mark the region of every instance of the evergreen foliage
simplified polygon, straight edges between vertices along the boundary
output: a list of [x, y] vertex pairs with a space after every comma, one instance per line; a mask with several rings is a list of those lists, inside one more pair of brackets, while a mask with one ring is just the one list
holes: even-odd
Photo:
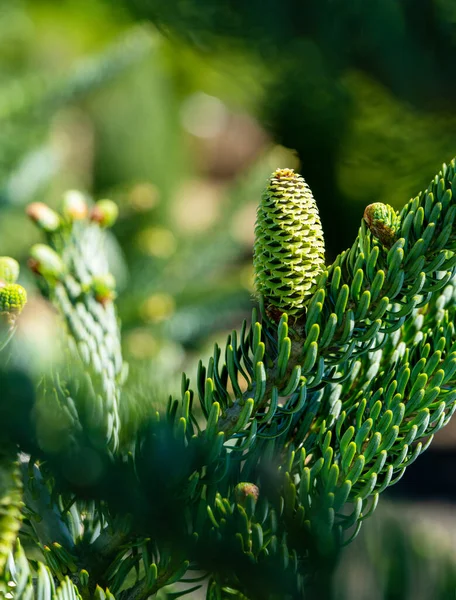
[[105, 244], [104, 227], [113, 224], [116, 218], [116, 207], [111, 201], [105, 200], [95, 204], [89, 212], [84, 196], [75, 192], [68, 192], [64, 199], [62, 217], [43, 204], [29, 205], [28, 214], [46, 234], [48, 245], [38, 244], [31, 248], [30, 266], [39, 275], [44, 295], [49, 298], [57, 309], [68, 331], [67, 343], [63, 342], [63, 352], [67, 354], [68, 363], [86, 370], [86, 402], [87, 417], [100, 424], [104, 432], [103, 438], [116, 449], [120, 430], [119, 413], [120, 395], [125, 374], [121, 353], [119, 331], [116, 313], [112, 301], [115, 296], [115, 281], [109, 270], [103, 248]]
[[[39, 203], [28, 209], [47, 241], [32, 248], [30, 266], [37, 275], [42, 291], [55, 307], [65, 334], [59, 339], [61, 359], [32, 387], [32, 374], [15, 367], [9, 344], [2, 351], [0, 414], [7, 425], [2, 428], [0, 543], [3, 593], [9, 598], [146, 600], [161, 589], [180, 581], [185, 587], [167, 594], [171, 599], [191, 593], [207, 580], [207, 598], [296, 598], [321, 593], [340, 548], [355, 538], [364, 520], [374, 512], [380, 496], [429, 445], [435, 432], [448, 423], [456, 407], [455, 271], [456, 161], [452, 161], [398, 214], [388, 206], [368, 206], [353, 245], [326, 268], [323, 263], [323, 238], [313, 197], [301, 177], [286, 169], [274, 172], [258, 212], [255, 261], [260, 307], [239, 332], [233, 331], [222, 350], [218, 344], [206, 365], [200, 362], [194, 388], [184, 373], [179, 398], [170, 398], [166, 412], [153, 412], [140, 422], [134, 434], [129, 433], [128, 399], [115, 304], [115, 285], [105, 257], [106, 228], [116, 219], [116, 208], [107, 200], [95, 204], [73, 191], [65, 196], [61, 215]], [[16, 305], [5, 303], [5, 322], [9, 334], [16, 325]], [[22, 517], [21, 544], [15, 541]], [[16, 462], [20, 449], [21, 477]], [[23, 508], [19, 499], [23, 480]]]

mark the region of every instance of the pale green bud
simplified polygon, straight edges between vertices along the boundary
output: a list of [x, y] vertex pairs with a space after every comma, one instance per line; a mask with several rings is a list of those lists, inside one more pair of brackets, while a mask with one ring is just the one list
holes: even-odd
[[118, 206], [112, 201], [107, 199], [98, 201], [92, 209], [91, 213], [91, 217], [92, 221], [99, 223], [101, 227], [111, 227], [116, 222], [118, 215]]
[[88, 214], [88, 208], [86, 200], [84, 194], [79, 191], [75, 190], [69, 190], [64, 194], [63, 201], [63, 213], [70, 221], [81, 220], [86, 218]]
[[102, 304], [112, 301], [116, 297], [115, 290], [116, 284], [115, 279], [112, 274], [109, 273], [92, 277], [91, 288], [95, 296], [96, 300]]
[[37, 273], [48, 279], [58, 279], [65, 273], [65, 266], [60, 256], [50, 247], [44, 244], [35, 244], [30, 251], [30, 256], [29, 265], [32, 270]]
[[43, 203], [37, 202], [30, 204], [27, 208], [27, 215], [43, 230], [47, 232], [54, 232], [61, 226], [61, 220], [58, 214], [45, 204]]
[[10, 257], [0, 257], [0, 280], [6, 283], [15, 283], [19, 276], [19, 263], [14, 259]]

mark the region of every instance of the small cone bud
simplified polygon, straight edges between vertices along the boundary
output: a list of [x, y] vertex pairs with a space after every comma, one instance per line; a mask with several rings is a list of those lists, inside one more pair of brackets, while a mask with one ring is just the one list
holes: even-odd
[[99, 223], [101, 227], [111, 227], [116, 222], [118, 215], [118, 207], [113, 201], [109, 200], [99, 200], [92, 209], [91, 216], [92, 221]]
[[88, 208], [86, 200], [84, 194], [76, 190], [70, 190], [65, 193], [63, 200], [63, 213], [68, 219], [72, 221], [81, 220], [86, 218], [88, 214]]
[[30, 255], [29, 265], [32, 270], [46, 278], [57, 279], [63, 275], [65, 271], [65, 267], [63, 262], [59, 255], [51, 248], [44, 244], [36, 244], [31, 248]]
[[259, 488], [254, 484], [247, 482], [241, 482], [236, 486], [234, 491], [235, 499], [236, 503], [245, 506], [246, 502], [250, 497], [255, 502], [257, 501], [259, 494]]
[[61, 223], [59, 215], [45, 204], [37, 202], [30, 204], [27, 208], [27, 215], [43, 230], [47, 232], [54, 232], [60, 227]]
[[104, 275], [94, 276], [91, 283], [91, 288], [95, 296], [96, 300], [102, 304], [105, 304], [113, 300], [116, 296], [115, 291], [116, 282], [112, 274], [108, 273]]
[[19, 276], [19, 263], [14, 259], [10, 257], [0, 257], [0, 281], [7, 283], [15, 283]]
[[291, 169], [279, 169], [273, 174], [265, 191], [258, 209], [255, 232], [254, 259], [255, 279], [257, 291], [264, 299], [268, 313], [278, 319], [283, 312], [298, 316], [304, 311], [306, 302], [315, 290], [315, 285], [318, 277], [324, 268], [325, 256], [323, 233], [317, 207], [310, 189], [302, 177]]
[[21, 286], [17, 284], [7, 284], [0, 288], [0, 313], [7, 313], [16, 315], [20, 314], [27, 301], [27, 294], [25, 289]]
[[374, 203], [367, 206], [364, 213], [364, 219], [373, 235], [385, 246], [389, 248], [393, 245], [397, 238], [397, 233], [400, 226], [400, 219], [395, 210], [389, 205], [381, 203]]

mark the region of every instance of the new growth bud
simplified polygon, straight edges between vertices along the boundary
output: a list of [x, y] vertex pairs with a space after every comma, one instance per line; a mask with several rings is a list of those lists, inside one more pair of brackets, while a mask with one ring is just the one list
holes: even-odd
[[19, 276], [19, 266], [18, 262], [14, 259], [10, 257], [0, 257], [0, 282], [9, 283], [16, 283]]
[[26, 212], [30, 219], [36, 223], [41, 229], [47, 232], [54, 232], [60, 227], [61, 221], [58, 214], [46, 205], [43, 203], [37, 202], [29, 205]]
[[64, 194], [63, 203], [63, 213], [68, 220], [72, 221], [81, 220], [86, 218], [88, 214], [88, 208], [86, 200], [84, 194], [76, 190], [69, 190]]
[[113, 201], [109, 200], [99, 200], [92, 209], [91, 216], [92, 221], [99, 223], [101, 227], [111, 227], [116, 222], [118, 215], [118, 207]]
[[291, 169], [278, 169], [272, 176], [262, 198], [258, 211], [255, 231], [254, 262], [256, 287], [259, 294], [264, 298], [266, 307], [271, 314], [280, 314], [284, 312], [294, 315], [303, 313], [306, 302], [314, 291], [317, 278], [324, 269], [325, 257], [323, 233], [317, 207], [310, 189], [302, 177]]
[[36, 244], [31, 248], [30, 253], [29, 266], [34, 272], [39, 274], [48, 279], [55, 280], [60, 278], [65, 273], [65, 267], [63, 262], [59, 255], [51, 248], [44, 244]]
[[364, 213], [364, 219], [373, 235], [385, 246], [389, 248], [393, 245], [396, 240], [398, 231], [400, 226], [400, 219], [395, 210], [389, 205], [377, 202], [367, 206]]
[[91, 287], [97, 301], [104, 305], [105, 304], [113, 300], [116, 296], [115, 291], [116, 282], [112, 274], [108, 273], [107, 274], [95, 276], [92, 278]]
[[259, 488], [255, 484], [247, 482], [241, 482], [236, 486], [234, 491], [235, 499], [236, 503], [245, 506], [246, 502], [250, 497], [255, 503], [258, 499], [259, 493]]

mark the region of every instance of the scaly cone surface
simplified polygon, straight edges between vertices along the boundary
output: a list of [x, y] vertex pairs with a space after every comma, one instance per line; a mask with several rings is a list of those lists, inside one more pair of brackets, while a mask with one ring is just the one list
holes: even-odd
[[12, 313], [15, 315], [20, 313], [25, 305], [27, 298], [26, 292], [24, 288], [17, 284], [7, 284], [0, 287], [0, 313]]
[[258, 211], [255, 231], [254, 264], [257, 292], [263, 297], [266, 308], [271, 315], [280, 317], [283, 312], [297, 316], [303, 313], [306, 301], [315, 290], [316, 280], [324, 268], [325, 261], [324, 238], [317, 207], [310, 189], [303, 178], [291, 169], [279, 169], [274, 172], [264, 193]]

